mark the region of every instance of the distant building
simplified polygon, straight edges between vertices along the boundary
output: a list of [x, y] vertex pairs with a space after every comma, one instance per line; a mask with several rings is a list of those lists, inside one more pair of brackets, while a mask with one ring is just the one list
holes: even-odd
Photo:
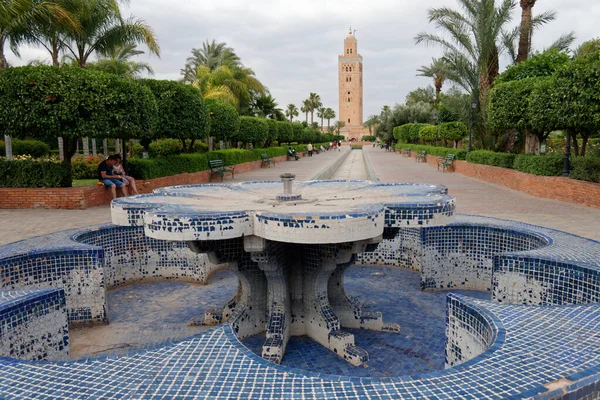
[[357, 41], [351, 28], [350, 29], [349, 36], [344, 39], [344, 54], [338, 57], [339, 93], [339, 110], [338, 119], [344, 123], [345, 127], [340, 130], [347, 140], [354, 139], [360, 140], [362, 136], [369, 135], [369, 130], [363, 126], [363, 57], [358, 53], [357, 46]]

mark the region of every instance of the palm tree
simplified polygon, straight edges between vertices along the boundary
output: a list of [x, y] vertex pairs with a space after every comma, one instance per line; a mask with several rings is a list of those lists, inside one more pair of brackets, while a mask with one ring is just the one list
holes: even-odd
[[295, 117], [299, 116], [299, 111], [295, 105], [293, 104], [288, 104], [287, 108], [285, 112], [286, 118], [287, 116], [290, 120], [291, 123], [293, 121], [293, 117]]
[[368, 119], [363, 124], [363, 126], [368, 128], [369, 130], [369, 135], [372, 135], [372, 131], [376, 126], [379, 122], [379, 117], [376, 115], [372, 115], [368, 117]]
[[232, 48], [228, 47], [225, 42], [217, 43], [213, 38], [212, 42], [206, 41], [202, 43], [202, 48], [193, 48], [191, 52], [192, 56], [188, 58], [184, 67], [185, 68], [180, 71], [183, 76], [183, 81], [187, 83], [192, 83], [194, 80], [195, 72], [199, 66], [203, 66], [207, 67], [212, 71], [219, 67], [224, 66], [233, 69], [236, 67], [243, 67], [240, 59]]
[[5, 0], [0, 3], [0, 69], [9, 67], [4, 52], [5, 43], [8, 39], [12, 52], [19, 56], [18, 47], [20, 43], [27, 42], [32, 30], [37, 24], [48, 23], [52, 24], [57, 27], [68, 28], [75, 31], [79, 29], [80, 25], [76, 18], [61, 6], [58, 2], [50, 1], [22, 0]]
[[340, 130], [344, 127], [345, 127], [345, 122], [343, 121], [338, 121], [340, 120], [336, 121], [334, 125], [335, 129], [335, 131], [338, 135], [340, 134]]
[[317, 117], [321, 119], [321, 131], [323, 128], [323, 121], [325, 116], [326, 108], [322, 107], [319, 107], [317, 110]]
[[520, 35], [518, 49], [518, 53], [516, 59], [516, 64], [526, 60], [530, 52], [531, 47], [532, 25], [532, 10], [537, 0], [520, 0], [520, 6], [522, 10], [520, 28]]
[[308, 113], [310, 112], [311, 108], [311, 104], [309, 99], [307, 99], [303, 101], [303, 105], [301, 108], [301, 112], [305, 113], [305, 120], [308, 125]]
[[336, 114], [334, 110], [330, 108], [326, 108], [324, 116], [325, 120], [326, 118], [328, 122], [328, 131], [330, 128], [330, 120], [336, 118]]
[[439, 103], [440, 95], [442, 87], [446, 79], [447, 68], [446, 63], [443, 59], [437, 59], [433, 58], [432, 63], [428, 66], [423, 66], [417, 70], [420, 73], [416, 76], [421, 76], [433, 78], [434, 84], [436, 91], [436, 96], [435, 105], [437, 106]]
[[311, 115], [311, 125], [314, 121], [314, 111], [320, 107], [322, 106], [321, 100], [319, 95], [311, 92], [309, 96], [308, 101], [309, 106]]
[[444, 7], [428, 9], [429, 20], [448, 35], [448, 38], [438, 35], [423, 32], [418, 34], [415, 39], [417, 44], [423, 43], [440, 45], [444, 50], [443, 58], [448, 67], [447, 78], [455, 82], [471, 93], [479, 93], [480, 110], [484, 106], [487, 94], [499, 72], [499, 56], [503, 49], [500, 38], [504, 27], [511, 19], [511, 12], [516, 6], [514, 0], [499, 0], [500, 4], [496, 7], [496, 0], [457, 0], [463, 12]]
[[74, 2], [73, 13], [81, 24], [80, 32], [67, 31], [64, 36], [63, 45], [72, 55], [80, 67], [85, 67], [90, 56], [95, 53], [100, 54], [110, 54], [116, 47], [131, 43], [145, 43], [152, 54], [159, 55], [159, 47], [152, 29], [143, 20], [132, 17], [126, 20], [121, 17], [118, 0], [71, 0]]
[[145, 52], [137, 49], [135, 44], [126, 44], [122, 46], [117, 46], [96, 62], [91, 62], [87, 64], [87, 67], [121, 76], [121, 77], [131, 79], [138, 78], [141, 72], [145, 71], [151, 75], [154, 74], [153, 70], [149, 64], [142, 62], [131, 61], [130, 58], [144, 53]]
[[268, 118], [277, 119], [278, 114], [282, 112], [278, 107], [277, 103], [270, 93], [265, 93], [255, 99], [253, 106], [254, 112], [259, 116], [264, 118]]
[[[556, 12], [552, 11], [547, 11], [539, 15], [522, 17], [521, 25], [516, 27], [509, 31], [503, 32], [502, 37], [503, 44], [507, 52], [513, 63], [522, 62], [533, 54], [531, 39], [535, 30], [552, 21], [556, 18]], [[542, 51], [555, 49], [560, 52], [567, 51], [576, 38], [574, 31], [569, 33], [563, 34], [557, 39], [547, 48]], [[526, 57], [522, 60], [518, 61], [521, 44], [522, 33], [524, 23], [528, 25], [528, 48]], [[523, 22], [524, 17], [527, 21]]]

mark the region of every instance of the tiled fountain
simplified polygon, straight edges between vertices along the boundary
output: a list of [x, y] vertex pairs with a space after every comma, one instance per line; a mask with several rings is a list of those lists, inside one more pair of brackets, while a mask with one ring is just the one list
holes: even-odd
[[[283, 175], [281, 181], [171, 187], [113, 202], [113, 224], [56, 233], [0, 247], [0, 398], [115, 398], [380, 399], [505, 399], [509, 398], [562, 399], [591, 399], [600, 397], [600, 243], [569, 234], [536, 226], [483, 217], [454, 215], [454, 200], [443, 186], [375, 183], [368, 181], [293, 181], [293, 176]], [[445, 369], [411, 376], [369, 377], [331, 375], [282, 366], [289, 337], [304, 334], [347, 361], [349, 368], [364, 368], [369, 356], [348, 330], [365, 329], [368, 335], [395, 335], [404, 328], [394, 324], [394, 316], [370, 311], [344, 289], [344, 273], [351, 264], [400, 267], [418, 272], [422, 291], [467, 289], [491, 293], [491, 301], [455, 294], [447, 296]], [[239, 281], [237, 294], [221, 308], [210, 310], [192, 322], [220, 325], [190, 338], [127, 355], [69, 361], [68, 325], [108, 323], [106, 290], [136, 281], [173, 280], [206, 283], [212, 274], [224, 268], [234, 271]], [[258, 355], [246, 348], [239, 340], [263, 332], [266, 338]]]
[[[307, 335], [355, 366], [368, 360], [368, 354], [354, 343], [354, 336], [343, 331], [344, 327], [396, 332], [401, 328], [397, 325], [383, 322], [381, 312], [364, 312], [359, 301], [346, 293], [343, 282], [346, 269], [353, 264], [356, 255], [365, 251], [368, 246], [375, 247], [382, 239], [384, 231], [401, 227], [431, 225], [448, 222], [454, 211], [454, 199], [444, 193], [446, 188], [432, 185], [380, 184], [363, 181], [314, 181], [297, 184], [296, 193], [292, 188], [294, 174], [283, 174], [281, 182], [251, 182], [235, 185], [207, 185], [174, 187], [162, 189], [152, 196], [122, 199], [113, 203], [113, 223], [125, 226], [143, 225], [147, 236], [158, 240], [183, 241], [196, 253], [207, 253], [214, 264], [225, 264], [237, 275], [240, 283], [238, 293], [220, 312], [207, 312], [204, 323], [219, 323], [228, 320], [239, 339], [267, 331], [262, 353], [263, 358], [280, 364], [290, 336]], [[176, 205], [171, 204], [171, 199], [177, 199]]]

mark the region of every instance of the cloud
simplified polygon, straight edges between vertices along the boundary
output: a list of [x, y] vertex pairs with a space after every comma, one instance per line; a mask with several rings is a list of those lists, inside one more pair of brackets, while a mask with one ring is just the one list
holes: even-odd
[[[312, 91], [320, 94], [324, 105], [338, 111], [337, 56], [343, 52], [343, 41], [350, 25], [356, 29], [359, 51], [364, 56], [364, 117], [379, 113], [382, 106], [402, 103], [409, 91], [430, 84], [430, 79], [416, 76], [416, 69], [431, 62], [431, 58], [438, 56], [442, 51], [436, 47], [415, 46], [413, 37], [420, 31], [434, 32], [434, 27], [427, 21], [427, 10], [431, 7], [447, 6], [455, 9], [457, 4], [449, 0], [433, 0], [419, 3], [403, 0], [329, 0], [277, 1], [209, 0], [199, 1], [177, 0], [132, 0], [124, 12], [143, 19], [156, 31], [161, 47], [161, 57], [145, 56], [141, 58], [152, 65], [158, 79], [179, 79], [180, 73], [192, 48], [200, 46], [204, 40], [225, 42], [236, 51], [246, 66], [254, 70], [259, 80], [267, 86], [282, 108], [292, 102], [299, 107]], [[579, 43], [597, 36], [595, 23], [600, 17], [600, 6], [596, 0], [546, 0], [535, 5], [534, 13], [554, 8], [558, 14], [558, 19], [538, 31], [534, 37], [534, 45], [540, 49], [549, 45], [561, 34], [573, 30], [577, 33]], [[44, 51], [23, 47], [21, 61], [9, 53], [9, 61], [17, 66], [35, 58], [50, 59]], [[517, 7], [514, 12], [513, 27], [518, 24], [521, 10]]]

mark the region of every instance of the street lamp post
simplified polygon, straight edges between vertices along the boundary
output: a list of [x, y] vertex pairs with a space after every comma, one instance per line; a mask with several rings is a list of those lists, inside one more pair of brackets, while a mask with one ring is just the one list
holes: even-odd
[[570, 160], [571, 140], [571, 136], [569, 131], [567, 129], [566, 143], [565, 154], [564, 152], [563, 159], [563, 169], [562, 176], [567, 178], [570, 174]]
[[472, 152], [472, 143], [473, 123], [473, 113], [474, 115], [476, 108], [477, 110], [477, 99], [473, 97], [471, 104], [470, 122], [469, 133], [468, 152]]

